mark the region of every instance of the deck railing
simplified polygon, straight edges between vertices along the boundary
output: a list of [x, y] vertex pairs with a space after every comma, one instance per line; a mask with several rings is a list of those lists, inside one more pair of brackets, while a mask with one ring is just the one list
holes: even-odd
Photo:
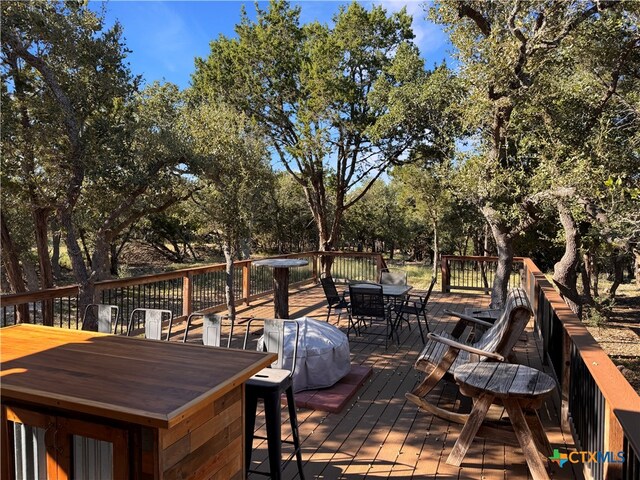
[[572, 312], [546, 277], [528, 257], [523, 260], [523, 287], [527, 291], [535, 313], [537, 329], [542, 337], [544, 354], [554, 371], [561, 387], [562, 413], [563, 425], [571, 431], [579, 450], [605, 453], [612, 452], [614, 461], [620, 452], [624, 452], [624, 463], [598, 461], [583, 463], [586, 478], [636, 480], [640, 479], [640, 398], [576, 315]]
[[[542, 340], [544, 360], [553, 370], [560, 386], [563, 428], [572, 434], [579, 451], [600, 452], [600, 461], [587, 461], [583, 463], [585, 477], [591, 479], [608, 479], [640, 480], [640, 398], [576, 315], [569, 308], [545, 276], [529, 258], [515, 258], [509, 287], [521, 286], [526, 290], [535, 314], [536, 330]], [[441, 265], [443, 292], [448, 292], [454, 289], [484, 291], [490, 289], [497, 262], [497, 257], [465, 257], [443, 256]], [[609, 461], [618, 459], [619, 452], [623, 452], [624, 463], [616, 463]]]
[[[137, 277], [96, 282], [96, 302], [118, 306], [121, 320], [118, 334], [122, 332], [132, 311], [137, 308], [159, 308], [172, 311], [176, 320], [180, 321], [194, 311], [212, 312], [226, 309], [225, 292], [226, 280], [225, 263], [217, 264]], [[16, 323], [18, 310], [21, 306], [29, 312], [30, 322], [66, 328], [80, 329], [82, 313], [79, 308], [77, 285], [23, 293], [3, 295], [0, 299], [0, 322], [2, 327]], [[350, 279], [375, 281], [385, 264], [381, 254], [349, 252], [306, 252], [297, 254], [282, 255], [271, 258], [299, 258], [309, 260], [307, 266], [290, 269], [290, 281], [293, 287], [316, 281], [322, 266], [322, 257], [330, 256], [332, 260], [332, 274], [339, 280]], [[233, 290], [236, 304], [243, 303], [247, 304], [256, 299], [273, 293], [273, 276], [271, 268], [255, 266], [252, 259], [235, 262]]]
[[[490, 293], [494, 279], [498, 258], [489, 256], [458, 256], [442, 255], [441, 260], [442, 292], [447, 293], [453, 290], [479, 291], [486, 293]], [[522, 257], [515, 257], [509, 279], [509, 288], [519, 287], [521, 284], [523, 261]]]

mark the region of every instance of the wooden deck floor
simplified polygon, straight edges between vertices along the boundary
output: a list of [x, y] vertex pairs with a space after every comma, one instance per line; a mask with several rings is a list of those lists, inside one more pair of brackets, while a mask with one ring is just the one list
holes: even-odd
[[[364, 334], [360, 338], [350, 337], [351, 363], [372, 366], [373, 374], [342, 413], [336, 414], [299, 408], [298, 415], [306, 479], [487, 479], [526, 479], [530, 476], [521, 450], [486, 440], [475, 440], [461, 467], [449, 466], [445, 461], [461, 430], [459, 425], [449, 423], [419, 410], [403, 396], [421, 379], [421, 374], [413, 369], [413, 364], [423, 345], [416, 327], [409, 331], [405, 326], [401, 335], [401, 345], [392, 344], [385, 351], [384, 338]], [[431, 331], [451, 330], [453, 319], [444, 313], [445, 309], [461, 311], [467, 306], [482, 306], [488, 302], [487, 296], [433, 293], [428, 309]], [[321, 319], [326, 317], [325, 298], [320, 287], [307, 287], [290, 292], [290, 317], [294, 318], [305, 315]], [[563, 435], [558, 421], [557, 394], [555, 401], [548, 400], [540, 412], [551, 446], [565, 452], [573, 448], [571, 437]], [[529, 329], [516, 346], [518, 361], [543, 370], [538, 343]], [[430, 393], [431, 400], [442, 406], [455, 407], [462, 399], [454, 385], [446, 384]], [[238, 316], [272, 317], [273, 305], [268, 299], [238, 309]], [[582, 478], [582, 474], [569, 463], [561, 469], [552, 464], [552, 479]], [[255, 441], [252, 468], [268, 469], [265, 443], [260, 444]], [[284, 479], [298, 478], [295, 461], [284, 470]], [[288, 419], [283, 414], [283, 434], [289, 435]], [[346, 318], [338, 325], [346, 332]], [[330, 321], [334, 324], [337, 318], [333, 316]]]

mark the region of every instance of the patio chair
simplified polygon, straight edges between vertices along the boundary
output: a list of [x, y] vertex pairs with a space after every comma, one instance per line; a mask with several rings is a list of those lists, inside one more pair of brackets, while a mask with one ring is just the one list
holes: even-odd
[[163, 319], [168, 317], [169, 325], [165, 340], [168, 341], [170, 337], [173, 318], [173, 313], [169, 310], [145, 308], [136, 308], [131, 313], [127, 330], [127, 336], [131, 336], [134, 331], [133, 325], [136, 317], [144, 322], [144, 330], [145, 338], [149, 339], [158, 340], [162, 340], [162, 331]]
[[357, 335], [360, 334], [359, 324], [364, 324], [366, 327], [366, 320], [370, 320], [370, 326], [374, 320], [382, 320], [385, 324], [385, 350], [388, 346], [388, 339], [392, 338], [394, 331], [399, 345], [399, 337], [395, 328], [395, 324], [391, 317], [392, 304], [385, 303], [385, 299], [382, 286], [378, 284], [368, 284], [361, 283], [357, 284], [350, 284], [349, 289], [350, 301], [348, 310], [349, 316], [349, 323], [347, 331], [347, 336], [353, 327]]
[[101, 333], [117, 333], [117, 329], [119, 320], [119, 310], [118, 306], [102, 304], [90, 304], [86, 306], [83, 316], [81, 330], [85, 330], [89, 329], [89, 319], [93, 317], [97, 322], [97, 331]]
[[426, 311], [426, 307], [432, 291], [437, 279], [433, 277], [427, 292], [424, 296], [412, 294], [407, 295], [402, 303], [394, 305], [394, 311], [396, 315], [396, 328], [404, 319], [409, 325], [409, 317], [413, 314], [416, 318], [423, 345], [425, 342], [423, 331], [421, 324], [420, 317], [424, 318], [426, 329], [429, 334], [430, 331]]
[[407, 285], [407, 272], [402, 270], [388, 270], [380, 272], [380, 279], [379, 283], [383, 284], [400, 285]]
[[201, 337], [204, 345], [219, 347], [221, 346], [221, 341], [222, 331], [225, 330], [228, 332], [226, 343], [226, 348], [230, 348], [233, 334], [234, 324], [234, 320], [230, 317], [226, 315], [221, 315], [210, 313], [195, 312], [188, 315], [183, 339], [183, 343], [187, 343], [187, 339], [193, 318], [198, 317], [202, 317], [202, 333]]
[[338, 310], [338, 325], [342, 314], [342, 309], [347, 309], [348, 303], [345, 297], [345, 292], [341, 296], [338, 292], [332, 277], [324, 272], [321, 276], [320, 281], [328, 304], [327, 307], [327, 315], [326, 319], [327, 323], [333, 309], [335, 314]]
[[[517, 288], [509, 291], [503, 313], [493, 325], [460, 313], [445, 311], [460, 318], [451, 334], [441, 333], [442, 334], [429, 333], [427, 342], [415, 363], [414, 368], [427, 374], [420, 384], [409, 393], [405, 394], [406, 398], [421, 408], [441, 418], [459, 423], [465, 423], [469, 415], [450, 412], [428, 402], [425, 397], [441, 379], [452, 380], [453, 371], [458, 367], [467, 363], [486, 361], [504, 361], [511, 352], [531, 317], [532, 311], [524, 289]], [[480, 339], [469, 345], [460, 338], [469, 324], [481, 325], [488, 328]]]
[[[296, 410], [294, 397], [292, 377], [296, 367], [297, 348], [299, 333], [299, 323], [294, 320], [270, 319], [261, 319], [253, 318], [247, 322], [243, 348], [247, 349], [252, 327], [257, 322], [263, 324], [262, 350], [278, 354], [278, 358], [270, 367], [263, 369], [248, 380], [245, 385], [245, 469], [247, 473], [265, 474], [273, 478], [281, 478], [281, 471], [295, 456], [300, 480], [304, 479]], [[254, 437], [267, 441], [270, 473], [267, 473], [250, 469]], [[292, 441], [282, 439], [281, 428], [281, 397], [284, 392], [286, 396], [292, 435]], [[284, 349], [285, 328], [288, 324], [294, 329], [292, 360], [291, 369], [284, 369], [285, 360]], [[263, 399], [267, 437], [255, 435], [255, 421], [258, 399]], [[292, 444], [295, 449], [290, 456], [282, 463], [281, 443]]]

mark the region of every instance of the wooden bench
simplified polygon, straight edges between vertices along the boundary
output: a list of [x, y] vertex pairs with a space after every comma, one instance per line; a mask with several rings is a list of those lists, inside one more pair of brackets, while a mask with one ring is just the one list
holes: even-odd
[[[456, 368], [469, 363], [487, 361], [504, 361], [509, 356], [531, 317], [532, 311], [524, 289], [517, 288], [509, 291], [503, 312], [493, 324], [456, 312], [447, 312], [460, 318], [451, 333], [428, 334], [428, 341], [415, 363], [414, 368], [427, 374], [421, 383], [409, 393], [405, 395], [407, 399], [427, 411], [442, 418], [459, 423], [465, 423], [469, 415], [447, 411], [428, 402], [425, 397], [442, 378], [452, 380], [452, 373]], [[487, 328], [481, 338], [472, 343], [465, 342], [461, 337], [469, 325], [480, 325]]]

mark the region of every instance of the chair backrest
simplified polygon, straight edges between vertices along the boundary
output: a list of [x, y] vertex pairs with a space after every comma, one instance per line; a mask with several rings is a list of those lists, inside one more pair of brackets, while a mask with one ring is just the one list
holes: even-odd
[[211, 346], [220, 347], [223, 331], [228, 331], [225, 348], [230, 348], [231, 342], [233, 336], [234, 320], [228, 316], [210, 313], [193, 312], [187, 319], [183, 343], [186, 343], [188, 334], [191, 326], [192, 320], [197, 317], [202, 317], [202, 333], [201, 338], [204, 345]]
[[424, 298], [424, 305], [426, 305], [430, 298], [430, 296], [435, 285], [437, 281], [437, 279], [434, 275], [431, 280], [426, 296]]
[[407, 285], [407, 272], [400, 270], [389, 270], [387, 271], [382, 271], [380, 275], [380, 284], [403, 285]]
[[155, 309], [147, 308], [136, 308], [131, 313], [128, 326], [127, 333], [128, 336], [132, 335], [134, 319], [142, 317], [144, 324], [144, 332], [147, 339], [161, 340], [162, 334], [163, 317], [169, 319], [169, 326], [165, 340], [169, 340], [172, 326], [173, 314], [170, 310]]
[[90, 315], [93, 315], [97, 322], [97, 331], [103, 333], [109, 333], [116, 332], [119, 319], [119, 308], [113, 305], [97, 304], [90, 304], [86, 306], [83, 316], [81, 329], [83, 330], [87, 329], [89, 324], [88, 320]]
[[473, 346], [480, 349], [496, 353], [505, 356], [509, 355], [518, 339], [523, 332], [533, 313], [525, 291], [520, 288], [510, 289], [508, 293], [504, 309], [501, 315]]
[[243, 349], [247, 348], [252, 326], [254, 327], [256, 323], [262, 324], [263, 328], [262, 347], [263, 351], [277, 354], [278, 358], [271, 366], [280, 369], [284, 368], [285, 356], [285, 328], [288, 327], [292, 328], [294, 333], [293, 340], [291, 373], [295, 372], [299, 335], [299, 324], [296, 320], [278, 319], [265, 319], [253, 318], [247, 322]]
[[[428, 289], [426, 294], [422, 299], [419, 305], [419, 307], [418, 311], [421, 313], [425, 311], [433, 289], [435, 284], [437, 280], [436, 277], [432, 277], [429, 288]], [[410, 297], [407, 297], [407, 302], [409, 302]]]
[[230, 348], [231, 342], [233, 335], [234, 323], [233, 319], [225, 315], [208, 314], [203, 316], [203, 327], [202, 340], [204, 345], [220, 347], [221, 345], [221, 337], [224, 330], [228, 331], [225, 348]]
[[334, 282], [331, 276], [324, 273], [321, 276], [320, 280], [326, 299], [330, 306], [337, 304], [341, 301], [341, 299]]
[[385, 318], [386, 312], [382, 286], [377, 284], [353, 284], [349, 286], [351, 315], [358, 317], [366, 317]]

